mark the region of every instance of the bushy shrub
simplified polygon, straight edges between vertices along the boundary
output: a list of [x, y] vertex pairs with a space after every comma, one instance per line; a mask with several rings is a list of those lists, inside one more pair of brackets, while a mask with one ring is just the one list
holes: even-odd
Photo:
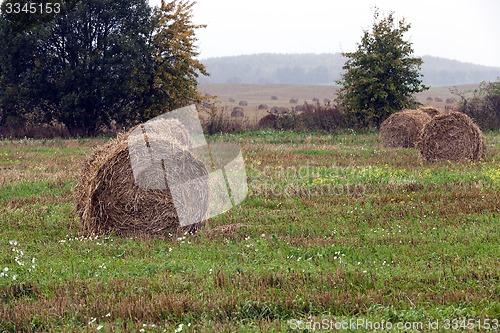
[[314, 104], [308, 104], [307, 102], [299, 109], [304, 111], [298, 112], [296, 108], [287, 112], [271, 112], [259, 121], [259, 128], [272, 128], [280, 130], [317, 130], [329, 132], [333, 132], [345, 126], [346, 124], [345, 115], [342, 109], [336, 105], [327, 105], [323, 106], [318, 103]]
[[258, 125], [259, 129], [274, 128], [274, 130], [277, 126], [277, 116], [273, 114], [268, 114], [259, 120]]
[[218, 104], [220, 103], [215, 96], [210, 96], [203, 104], [198, 106], [199, 113], [203, 129], [205, 134], [230, 133], [239, 133], [251, 130], [256, 126], [251, 126], [249, 119], [242, 114], [243, 108], [239, 107], [235, 107], [229, 112], [226, 107], [220, 107]]
[[344, 111], [337, 105], [332, 105], [328, 104], [323, 106], [318, 103], [312, 104], [305, 103], [303, 112], [297, 116], [297, 128], [307, 130], [319, 130], [329, 132], [333, 132], [341, 128], [346, 126], [346, 119]]
[[[462, 98], [458, 104], [458, 110], [470, 116], [482, 130], [487, 130], [500, 129], [500, 78], [495, 82], [484, 82], [481, 84], [479, 89], [471, 92], [463, 91], [459, 91], [455, 88], [451, 92]], [[469, 97], [470, 93], [472, 93], [472, 97]]]

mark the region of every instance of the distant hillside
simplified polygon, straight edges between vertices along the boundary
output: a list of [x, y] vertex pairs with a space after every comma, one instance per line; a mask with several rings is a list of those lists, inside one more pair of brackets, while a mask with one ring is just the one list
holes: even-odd
[[[330, 84], [339, 79], [345, 59], [338, 53], [335, 54], [259, 54], [212, 58], [202, 60], [211, 76], [200, 78], [200, 83], [237, 83], [260, 84]], [[490, 67], [461, 62], [453, 60], [429, 56], [423, 56], [424, 63], [422, 67], [423, 80], [425, 84], [433, 86], [469, 84], [485, 81], [493, 81], [500, 76], [500, 68]]]

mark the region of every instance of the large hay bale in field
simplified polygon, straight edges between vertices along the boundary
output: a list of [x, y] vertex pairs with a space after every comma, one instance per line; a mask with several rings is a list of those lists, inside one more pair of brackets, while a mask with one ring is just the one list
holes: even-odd
[[[76, 187], [76, 209], [84, 227], [88, 232], [99, 234], [111, 232], [128, 235], [135, 234], [163, 235], [185, 229], [192, 230], [196, 229], [196, 224], [190, 225], [184, 228], [180, 227], [179, 216], [198, 214], [199, 221], [205, 220], [208, 207], [208, 184], [202, 183], [196, 185], [199, 191], [195, 196], [184, 188], [180, 190], [187, 204], [182, 207], [176, 207], [169, 187], [172, 183], [167, 183], [165, 173], [162, 174], [163, 187], [153, 186], [146, 188], [138, 185], [132, 167], [128, 140], [131, 132], [120, 135], [109, 143], [95, 150], [91, 157], [86, 161]], [[186, 148], [190, 143], [189, 136], [178, 120], [166, 120], [174, 123], [174, 126], [165, 124], [156, 124], [157, 132], [149, 131], [142, 142], [148, 147], [153, 143], [157, 146], [168, 146], [171, 153], [168, 157], [170, 165], [169, 172], [179, 182], [186, 182], [208, 174], [204, 164], [192, 156]], [[142, 168], [144, 179], [150, 179], [152, 183], [158, 182], [158, 170]], [[163, 171], [165, 172], [164, 160], [162, 160]], [[145, 161], [148, 161], [149, 156], [144, 156]], [[198, 210], [193, 213], [193, 207]]]
[[458, 112], [449, 112], [435, 117], [425, 125], [422, 131], [420, 139], [417, 145], [420, 151], [420, 155], [423, 160], [428, 161], [444, 160], [455, 161], [471, 160], [476, 161], [486, 157], [486, 150], [485, 137], [477, 125], [465, 114]]
[[418, 140], [421, 132], [425, 124], [431, 120], [431, 117], [427, 114], [418, 110], [405, 110], [393, 114], [382, 123], [380, 130], [380, 136], [384, 147], [401, 148], [413, 148]]
[[427, 114], [431, 117], [434, 117], [438, 115], [443, 114], [443, 111], [440, 109], [436, 107], [430, 106], [426, 106], [424, 107], [420, 107], [418, 110], [423, 112]]

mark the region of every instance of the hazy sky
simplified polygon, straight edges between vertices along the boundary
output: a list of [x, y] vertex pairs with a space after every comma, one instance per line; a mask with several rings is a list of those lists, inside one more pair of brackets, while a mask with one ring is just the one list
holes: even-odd
[[[419, 56], [428, 55], [443, 57], [485, 65], [500, 67], [500, 1], [496, 0], [431, 0], [406, 1], [400, 0], [345, 0], [341, 1], [327, 0], [198, 0], [194, 8], [194, 23], [207, 24], [205, 29], [198, 30], [200, 58], [259, 53], [333, 53], [343, 51], [353, 51], [360, 40], [364, 29], [369, 29], [373, 21], [372, 6], [378, 6], [383, 14], [393, 10], [397, 18], [405, 17], [412, 26], [406, 37], [412, 42], [415, 54]], [[158, 4], [161, 0], [149, 0], [152, 5]]]

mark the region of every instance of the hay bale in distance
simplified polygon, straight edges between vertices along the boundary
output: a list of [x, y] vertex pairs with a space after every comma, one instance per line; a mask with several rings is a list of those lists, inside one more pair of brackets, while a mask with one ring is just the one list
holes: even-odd
[[383, 122], [380, 128], [380, 136], [384, 147], [401, 148], [414, 148], [420, 136], [420, 133], [426, 123], [430, 121], [431, 117], [424, 112], [417, 110], [405, 110], [393, 114]]
[[434, 117], [438, 115], [443, 114], [443, 111], [440, 109], [436, 107], [430, 106], [424, 106], [426, 107], [421, 107], [417, 110], [424, 112], [430, 116], [430, 117]]
[[421, 158], [425, 161], [435, 161], [439, 160], [460, 161], [468, 160], [475, 161], [482, 159], [486, 157], [486, 148], [485, 137], [477, 125], [465, 114], [458, 112], [449, 112], [435, 117], [424, 126], [417, 146], [420, 151]]
[[[76, 210], [84, 227], [89, 233], [100, 234], [112, 232], [127, 235], [164, 235], [181, 230], [196, 230], [196, 224], [181, 228], [178, 218], [194, 207], [201, 207], [199, 221], [205, 220], [208, 207], [208, 184], [200, 184], [196, 202], [192, 202], [191, 207], [182, 207], [177, 211], [169, 188], [163, 189], [146, 189], [140, 188], [136, 184], [129, 156], [128, 134], [121, 134], [111, 142], [95, 150], [91, 157], [86, 161], [75, 189], [76, 195]], [[150, 143], [154, 139], [156, 144], [175, 145], [176, 148], [170, 158], [180, 165], [186, 165], [188, 169], [179, 170], [175, 177], [181, 181], [186, 181], [190, 179], [208, 174], [204, 164], [193, 157], [182, 145], [190, 142], [182, 141], [183, 133], [175, 133], [181, 140], [170, 137], [171, 133], [149, 133], [147, 139]], [[187, 201], [194, 198], [188, 193], [183, 193], [188, 197]], [[199, 198], [204, 198], [201, 203]]]
[[244, 109], [240, 107], [235, 107], [232, 109], [231, 116], [232, 117], [244, 117]]
[[305, 109], [304, 105], [297, 105], [296, 107], [295, 105], [294, 111], [297, 112], [304, 112], [305, 110]]

